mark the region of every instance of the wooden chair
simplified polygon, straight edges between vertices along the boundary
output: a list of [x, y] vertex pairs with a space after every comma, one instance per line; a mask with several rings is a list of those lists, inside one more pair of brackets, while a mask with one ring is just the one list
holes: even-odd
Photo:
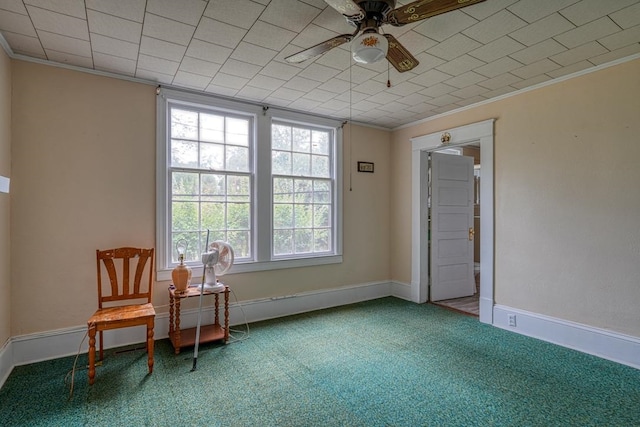
[[[103, 331], [113, 329], [142, 325], [146, 325], [146, 348], [148, 355], [148, 367], [149, 373], [153, 373], [154, 329], [155, 311], [151, 302], [153, 285], [154, 249], [144, 249], [128, 247], [96, 251], [97, 263], [98, 309], [88, 321], [89, 351], [89, 384], [93, 384], [95, 379], [96, 332], [99, 332], [100, 339], [99, 360], [103, 360]], [[102, 277], [103, 265], [108, 274], [110, 286], [102, 287]], [[148, 283], [143, 283], [143, 275], [148, 277]], [[119, 278], [117, 266], [122, 266]]]

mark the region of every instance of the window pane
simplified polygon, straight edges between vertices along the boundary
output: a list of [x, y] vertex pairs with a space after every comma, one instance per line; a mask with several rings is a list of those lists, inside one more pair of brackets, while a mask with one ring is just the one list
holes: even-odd
[[224, 143], [224, 117], [219, 115], [215, 115], [203, 113], [200, 116], [200, 140], [211, 142]]
[[313, 225], [312, 209], [310, 204], [296, 204], [294, 209], [295, 219], [295, 227], [298, 228], [304, 227], [305, 228], [311, 228]]
[[312, 201], [312, 180], [297, 179], [294, 184], [295, 188], [295, 203], [307, 203]]
[[199, 194], [198, 189], [198, 174], [194, 173], [174, 172], [172, 175], [172, 192], [173, 196], [194, 196]]
[[201, 226], [203, 230], [207, 230], [207, 229], [215, 231], [226, 230], [225, 216], [224, 203], [202, 203], [201, 206], [202, 223]]
[[249, 171], [249, 152], [248, 148], [230, 146], [226, 146], [226, 170], [231, 171], [238, 171], [245, 172]]
[[249, 121], [246, 119], [241, 119], [237, 118], [227, 117], [226, 120], [226, 142], [230, 144], [248, 146], [249, 138], [248, 139], [249, 131]]
[[314, 252], [326, 252], [331, 250], [331, 239], [330, 230], [326, 229], [314, 229]]
[[198, 113], [196, 112], [172, 108], [171, 111], [171, 138], [187, 139], [198, 140]]
[[195, 202], [172, 202], [172, 231], [195, 231], [199, 229], [198, 212], [199, 203]]
[[293, 202], [293, 179], [283, 178], [274, 178], [273, 193], [273, 201], [277, 203], [278, 202]]
[[274, 255], [287, 255], [293, 253], [293, 230], [274, 230], [273, 235], [273, 247]]
[[224, 201], [224, 197], [226, 194], [225, 189], [225, 185], [226, 179], [225, 175], [219, 174], [202, 174], [201, 177], [202, 195], [217, 196], [216, 200]]
[[199, 244], [199, 232], [195, 231], [193, 232], [176, 232], [172, 233], [172, 240], [173, 244], [171, 246], [172, 250], [171, 261], [174, 262], [178, 262], [178, 256], [177, 252], [176, 247], [177, 242], [182, 241], [186, 242], [187, 248], [186, 246], [185, 260], [186, 262], [193, 261], [198, 259], [200, 253]]
[[226, 239], [220, 239], [228, 242], [232, 247], [234, 251], [234, 255], [235, 259], [248, 258], [251, 256], [250, 233], [249, 231], [228, 231]]
[[312, 244], [313, 234], [312, 230], [306, 229], [295, 229], [295, 253], [306, 253], [311, 252], [312, 248]]
[[280, 151], [275, 151], [275, 149], [272, 153], [272, 174], [291, 174], [291, 153]]
[[330, 185], [328, 181], [318, 180], [314, 180], [314, 186], [313, 201], [316, 203], [331, 203], [331, 194], [330, 189], [331, 189]]
[[227, 178], [227, 193], [230, 200], [232, 199], [235, 201], [243, 201], [250, 202], [250, 178], [247, 176], [239, 176], [229, 175]]
[[308, 154], [293, 153], [293, 169], [292, 174], [294, 175], [311, 176], [311, 156]]
[[287, 126], [274, 124], [272, 127], [272, 149], [287, 150], [291, 150], [291, 127]]
[[312, 158], [312, 175], [318, 177], [329, 177], [330, 175], [329, 161], [329, 157], [325, 156], [314, 155]]
[[224, 145], [218, 144], [200, 143], [200, 168], [218, 170], [222, 170], [224, 167]]
[[248, 230], [250, 222], [250, 203], [227, 203], [227, 229], [232, 230]]
[[171, 165], [174, 167], [185, 167], [196, 168], [198, 165], [198, 142], [193, 142], [181, 140], [172, 140], [171, 153]]
[[293, 227], [293, 214], [294, 210], [292, 204], [275, 204], [274, 206], [273, 221], [275, 229], [288, 228]]
[[314, 227], [330, 227], [330, 205], [314, 205], [314, 209], [313, 224]]
[[311, 131], [308, 129], [297, 128], [295, 126], [292, 130], [292, 150], [300, 152], [309, 153], [311, 146]]
[[325, 131], [321, 131], [313, 130], [312, 133], [312, 152], [318, 154], [322, 154], [329, 155], [329, 132]]

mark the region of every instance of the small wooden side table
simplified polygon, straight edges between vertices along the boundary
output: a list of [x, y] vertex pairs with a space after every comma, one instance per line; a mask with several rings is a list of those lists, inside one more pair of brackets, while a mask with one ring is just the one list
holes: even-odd
[[[169, 338], [175, 350], [175, 354], [179, 354], [181, 348], [195, 345], [196, 328], [180, 329], [180, 310], [181, 300], [185, 298], [196, 297], [200, 297], [200, 290], [198, 286], [190, 286], [185, 292], [179, 293], [172, 284], [169, 288], [169, 313], [170, 317], [169, 330]], [[221, 340], [227, 345], [229, 338], [229, 297], [230, 289], [226, 284], [223, 289], [217, 292], [205, 290], [202, 296], [214, 295], [214, 324], [201, 325], [200, 336], [200, 343], [204, 343]], [[224, 294], [224, 323], [222, 326], [219, 320], [220, 294]]]

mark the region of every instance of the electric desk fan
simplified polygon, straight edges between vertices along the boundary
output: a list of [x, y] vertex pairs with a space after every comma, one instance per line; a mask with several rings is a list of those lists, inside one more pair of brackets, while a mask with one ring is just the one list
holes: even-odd
[[203, 272], [203, 279], [202, 283], [199, 287], [200, 291], [198, 317], [196, 331], [196, 336], [194, 350], [193, 366], [191, 371], [196, 371], [197, 359], [200, 337], [202, 310], [202, 297], [205, 291], [210, 292], [221, 292], [225, 289], [225, 285], [217, 281], [217, 277], [226, 274], [233, 264], [234, 260], [234, 252], [231, 245], [223, 241], [215, 241], [207, 245], [207, 252], [202, 254]]

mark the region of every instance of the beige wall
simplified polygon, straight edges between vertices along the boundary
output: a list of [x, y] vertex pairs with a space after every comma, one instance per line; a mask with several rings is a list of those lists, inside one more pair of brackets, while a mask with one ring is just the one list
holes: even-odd
[[640, 146], [638, 140], [640, 126], [640, 59], [394, 132], [391, 165], [391, 204], [400, 208], [391, 210], [392, 279], [410, 283], [410, 217], [411, 155], [409, 138], [496, 117], [495, 133], [495, 303], [640, 337], [640, 228], [637, 223], [640, 210]]
[[[0, 349], [10, 337], [11, 312], [10, 261], [10, 194], [0, 193]], [[0, 176], [11, 178], [11, 61], [4, 51], [0, 48]]]
[[[155, 87], [15, 60], [13, 64], [14, 101], [13, 106], [13, 169], [11, 214], [12, 258], [12, 336], [74, 326], [83, 325], [96, 307], [95, 270], [95, 249], [127, 245], [154, 246], [155, 239]], [[230, 275], [226, 279], [241, 300], [283, 295], [389, 279], [391, 273], [387, 249], [389, 238], [389, 181], [390, 133], [355, 126], [352, 131], [345, 131], [345, 171], [349, 164], [348, 152], [353, 151], [352, 165], [358, 160], [375, 161], [376, 174], [353, 174], [353, 191], [349, 191], [348, 174], [345, 172], [343, 211], [344, 215], [344, 260], [342, 264], [254, 273]], [[154, 304], [161, 306], [168, 303], [167, 290], [168, 282], [160, 282], [155, 287]]]

